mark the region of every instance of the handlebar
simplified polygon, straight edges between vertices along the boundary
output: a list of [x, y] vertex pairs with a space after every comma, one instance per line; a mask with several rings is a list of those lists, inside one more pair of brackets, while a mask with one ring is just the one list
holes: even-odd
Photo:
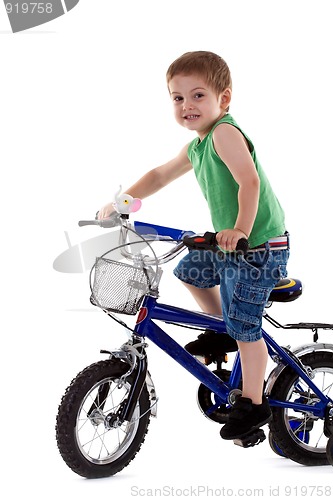
[[[132, 229], [127, 214], [123, 215], [116, 212], [106, 219], [83, 220], [78, 222], [79, 226], [95, 225], [106, 228], [120, 227], [119, 245], [121, 248], [121, 254], [126, 258], [132, 260], [137, 259], [137, 254], [129, 252], [125, 247], [134, 243], [128, 240], [128, 236], [133, 233], [140, 238], [136, 242], [163, 241], [170, 241], [175, 243], [172, 249], [162, 255], [153, 257], [143, 256], [144, 263], [148, 266], [163, 264], [171, 260], [185, 249], [186, 247], [190, 249], [220, 251], [216, 238], [217, 233], [209, 232], [205, 232], [203, 236], [194, 234], [193, 232], [186, 232], [160, 226], [146, 224], [148, 233], [144, 233], [147, 239], [141, 234]], [[237, 243], [236, 252], [243, 254], [247, 253], [249, 246], [248, 242], [245, 238], [241, 238]], [[163, 235], [161, 229], [168, 230], [178, 235], [172, 237]], [[157, 227], [156, 238], [148, 229], [156, 230]]]

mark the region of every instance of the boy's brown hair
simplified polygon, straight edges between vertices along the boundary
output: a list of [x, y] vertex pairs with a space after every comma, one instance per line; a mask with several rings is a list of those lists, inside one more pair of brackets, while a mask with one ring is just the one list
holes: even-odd
[[168, 85], [173, 77], [180, 74], [186, 75], [196, 74], [201, 76], [213, 90], [218, 95], [222, 93], [226, 88], [232, 88], [232, 81], [230, 71], [228, 65], [221, 57], [214, 53], [205, 51], [194, 51], [185, 53], [173, 62], [168, 69], [166, 76]]

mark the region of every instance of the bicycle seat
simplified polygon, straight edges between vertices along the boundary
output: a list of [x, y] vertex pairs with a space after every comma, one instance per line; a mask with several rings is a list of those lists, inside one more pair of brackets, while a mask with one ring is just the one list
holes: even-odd
[[295, 300], [302, 295], [302, 284], [300, 280], [296, 279], [288, 278], [284, 278], [277, 283], [275, 287], [272, 291], [269, 297], [268, 302], [290, 302]]

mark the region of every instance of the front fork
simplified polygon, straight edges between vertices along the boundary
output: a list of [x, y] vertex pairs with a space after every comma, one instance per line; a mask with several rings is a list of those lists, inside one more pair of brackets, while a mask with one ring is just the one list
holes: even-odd
[[146, 380], [147, 372], [147, 359], [146, 355], [139, 358], [133, 372], [133, 382], [131, 383], [129, 392], [121, 411], [119, 417], [120, 422], [127, 421], [131, 421], [132, 416], [137, 403], [140, 397], [144, 384]]
[[[132, 379], [127, 397], [123, 402], [117, 413], [117, 426], [122, 424], [125, 421], [131, 421], [132, 416], [140, 396], [146, 382], [151, 404], [151, 408], [155, 408], [151, 411], [152, 416], [156, 416], [156, 405], [157, 401], [155, 389], [153, 382], [148, 371], [148, 367], [147, 358], [145, 350], [146, 345], [140, 341], [143, 339], [135, 339], [134, 345], [129, 343], [123, 345], [120, 350], [114, 351], [109, 351], [101, 350], [101, 353], [109, 354], [111, 359], [122, 359], [128, 364], [129, 369], [119, 380], [119, 386], [125, 383], [130, 374]], [[108, 387], [100, 386], [101, 393], [97, 395], [100, 403], [105, 400], [104, 390], [108, 391]]]

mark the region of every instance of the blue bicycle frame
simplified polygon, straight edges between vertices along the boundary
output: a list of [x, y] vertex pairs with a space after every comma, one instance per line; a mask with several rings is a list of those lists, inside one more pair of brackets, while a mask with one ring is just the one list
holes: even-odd
[[[223, 335], [226, 331], [225, 324], [222, 319], [203, 313], [191, 311], [177, 307], [158, 303], [156, 298], [146, 295], [140, 310], [135, 328], [135, 334], [140, 337], [145, 337], [149, 339], [194, 376], [215, 394], [217, 402], [213, 409], [223, 404], [228, 404], [228, 395], [231, 390], [239, 387], [241, 379], [241, 367], [239, 351], [236, 355], [228, 383], [223, 382], [218, 376], [213, 373], [203, 364], [190, 354], [161, 328], [153, 320], [157, 320], [166, 323], [189, 325], [203, 329], [215, 330]], [[330, 401], [311, 380], [298, 361], [288, 353], [286, 349], [280, 346], [262, 329], [262, 334], [267, 346], [270, 357], [274, 359], [275, 357], [284, 364], [291, 367], [316, 395], [319, 400], [315, 405], [311, 406], [311, 411], [315, 417], [325, 418], [325, 409]], [[308, 412], [310, 406], [295, 402], [281, 401], [269, 398], [270, 406], [293, 409], [295, 411]]]

